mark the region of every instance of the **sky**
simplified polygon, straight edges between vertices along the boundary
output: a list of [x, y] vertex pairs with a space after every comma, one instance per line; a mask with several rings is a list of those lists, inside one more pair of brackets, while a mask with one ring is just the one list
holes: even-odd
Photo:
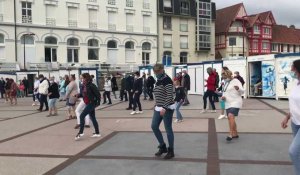
[[293, 24], [297, 27], [295, 28], [300, 28], [300, 1], [298, 0], [211, 0], [216, 3], [217, 9], [219, 9], [233, 5], [243, 2], [248, 15], [254, 14], [267, 11], [272, 11], [273, 14], [277, 24], [285, 25], [289, 26]]

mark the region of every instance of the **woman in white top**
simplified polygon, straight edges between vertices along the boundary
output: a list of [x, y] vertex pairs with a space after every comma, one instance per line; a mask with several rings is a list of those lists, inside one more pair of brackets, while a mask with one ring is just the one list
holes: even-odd
[[103, 94], [104, 101], [103, 104], [107, 103], [106, 102], [106, 98], [108, 98], [108, 105], [112, 104], [110, 95], [112, 90], [111, 81], [111, 77], [107, 77], [105, 81], [104, 88], [105, 92]]
[[222, 100], [226, 101], [225, 102], [225, 107], [227, 115], [229, 122], [229, 126], [230, 130], [229, 135], [226, 139], [228, 141], [239, 138], [237, 130], [237, 126], [235, 121], [235, 117], [238, 116], [239, 110], [242, 106], [243, 101], [242, 100], [242, 95], [244, 92], [244, 90], [240, 81], [232, 77], [232, 73], [229, 69], [224, 71], [225, 84], [224, 86]]
[[300, 60], [296, 60], [295, 62], [294, 60], [291, 70], [291, 74], [290, 76], [298, 81], [297, 84], [292, 90], [289, 97], [289, 111], [290, 111], [281, 124], [282, 128], [287, 128], [289, 119], [291, 119], [291, 125], [294, 138], [290, 146], [289, 151], [290, 156], [292, 161], [294, 165], [296, 175], [300, 175]]
[[76, 119], [75, 107], [77, 99], [78, 90], [78, 86], [76, 82], [75, 83], [76, 78], [74, 74], [73, 74], [68, 78], [70, 79], [70, 83], [67, 85], [66, 90], [66, 97], [65, 97], [67, 102], [66, 103], [66, 104], [68, 108], [67, 115], [67, 119]]

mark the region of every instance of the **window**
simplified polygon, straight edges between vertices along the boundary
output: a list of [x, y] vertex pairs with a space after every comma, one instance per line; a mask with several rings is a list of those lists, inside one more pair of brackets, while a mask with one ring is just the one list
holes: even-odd
[[254, 25], [253, 30], [254, 30], [254, 34], [260, 34], [260, 29], [258, 25]]
[[146, 9], [150, 9], [150, 2], [149, 1], [151, 0], [144, 0], [143, 4], [143, 8]]
[[55, 26], [56, 24], [56, 6], [52, 5], [46, 5], [46, 25], [51, 26]]
[[0, 45], [3, 45], [4, 43], [4, 35], [2, 34], [0, 34]]
[[89, 28], [93, 29], [97, 29], [97, 20], [98, 22], [97, 14], [97, 10], [91, 9], [89, 9]]
[[266, 28], [268, 27], [264, 28], [264, 34], [270, 35], [270, 28]]
[[185, 1], [181, 1], [183, 2], [180, 2], [180, 13], [183, 15], [189, 15], [190, 13], [189, 6], [189, 2]]
[[68, 23], [69, 27], [77, 27], [77, 8], [69, 7], [68, 10]]
[[133, 23], [134, 25], [134, 19], [133, 21], [134, 15], [133, 14], [127, 13], [126, 16], [126, 31], [129, 32], [133, 32], [134, 30]]
[[269, 43], [267, 42], [263, 42], [262, 45], [262, 49], [265, 50], [269, 49]]
[[272, 44], [272, 50], [273, 52], [277, 52], [278, 50], [278, 44]]
[[117, 48], [117, 42], [113, 40], [109, 40], [111, 41], [108, 41], [107, 46], [107, 48], [114, 49], [112, 48]]
[[180, 64], [187, 64], [188, 60], [187, 62], [187, 57], [188, 53], [186, 52], [181, 52], [180, 55]]
[[54, 37], [50, 37], [52, 36], [45, 38], [45, 62], [57, 62], [57, 39]]
[[146, 42], [142, 44], [142, 63], [143, 65], [147, 65], [150, 64], [150, 60], [151, 48], [151, 44], [148, 42]]
[[126, 0], [126, 7], [133, 7], [133, 0]]
[[116, 5], [116, 0], [108, 0], [108, 4], [111, 5]]
[[236, 46], [237, 44], [236, 37], [229, 37], [229, 46]]
[[258, 48], [258, 41], [253, 41], [253, 44], [252, 49], [257, 50]]
[[172, 35], [163, 35], [163, 44], [164, 48], [171, 48], [172, 46]]
[[34, 37], [30, 35], [26, 34], [27, 35], [23, 35], [21, 38], [21, 44], [24, 44], [24, 38], [25, 40], [25, 45], [34, 45]]
[[0, 22], [4, 21], [3, 20], [3, 5], [4, 1], [0, 1]]
[[5, 50], [4, 35], [2, 34], [0, 34], [0, 59], [4, 59], [5, 57]]
[[180, 48], [183, 49], [187, 49], [188, 47], [188, 36], [180, 36]]
[[109, 11], [108, 14], [108, 30], [113, 31], [117, 30], [116, 29], [116, 13], [111, 11]]
[[211, 20], [206, 18], [199, 18], [199, 31], [210, 32], [211, 30]]
[[78, 39], [74, 38], [71, 38], [67, 40], [67, 62], [70, 63], [78, 63], [79, 61], [79, 43]]
[[30, 2], [22, 2], [22, 23], [32, 23], [32, 3]]
[[89, 41], [88, 39], [88, 60], [99, 60], [99, 45], [98, 40], [94, 39], [90, 39]]
[[199, 15], [210, 16], [211, 14], [211, 4], [206, 2], [199, 2]]
[[199, 35], [199, 47], [202, 48], [210, 48], [210, 35], [206, 35], [202, 34], [204, 35]]
[[168, 51], [165, 51], [163, 55], [163, 65], [169, 65], [167, 66], [172, 65], [172, 52]]
[[164, 5], [163, 3], [164, 7], [164, 12], [167, 12], [172, 13], [173, 11], [172, 4], [172, 0], [163, 0]]
[[134, 62], [135, 60], [135, 53], [134, 46], [134, 42], [130, 41], [129, 41], [125, 43], [125, 56], [126, 62]]
[[168, 30], [172, 30], [172, 20], [171, 16], [164, 16], [163, 19], [163, 29]]
[[183, 32], [188, 32], [188, 19], [180, 19], [180, 31]]
[[143, 15], [143, 29], [144, 33], [150, 33], [150, 16]]

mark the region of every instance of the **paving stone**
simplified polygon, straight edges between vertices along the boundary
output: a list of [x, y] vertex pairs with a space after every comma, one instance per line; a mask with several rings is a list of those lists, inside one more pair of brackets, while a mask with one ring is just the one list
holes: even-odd
[[222, 164], [220, 165], [221, 171], [221, 175], [292, 175], [293, 173], [293, 169], [291, 165], [260, 165], [236, 164]]

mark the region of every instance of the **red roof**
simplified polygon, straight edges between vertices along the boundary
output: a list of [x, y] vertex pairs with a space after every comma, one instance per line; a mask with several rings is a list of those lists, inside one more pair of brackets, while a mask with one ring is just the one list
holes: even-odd
[[288, 28], [287, 26], [281, 25], [274, 25], [272, 29], [272, 41], [273, 43], [288, 44], [292, 44], [299, 45], [300, 43], [300, 29]]
[[250, 15], [252, 16], [247, 16], [247, 21], [250, 27], [252, 27], [256, 22], [259, 18], [259, 16], [257, 15]]
[[224, 33], [228, 32], [230, 26], [233, 21], [235, 21], [235, 19], [240, 9], [243, 5], [243, 3], [241, 3], [221, 9], [217, 10], [216, 13], [216, 34]]

